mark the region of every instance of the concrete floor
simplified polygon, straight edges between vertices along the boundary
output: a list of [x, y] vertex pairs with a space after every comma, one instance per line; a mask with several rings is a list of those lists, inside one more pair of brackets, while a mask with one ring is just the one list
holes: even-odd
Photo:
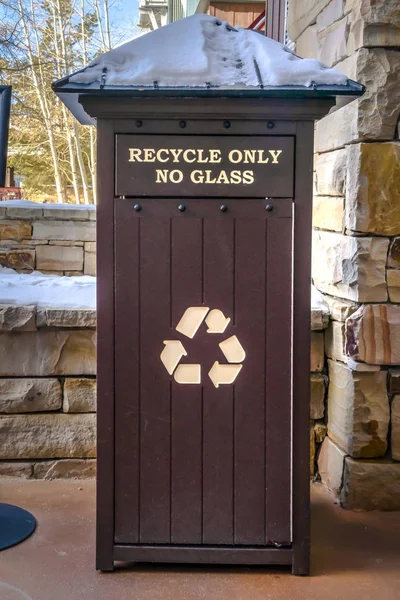
[[178, 566], [133, 566], [108, 574], [97, 573], [94, 568], [94, 481], [34, 481], [2, 480], [0, 486], [1, 500], [30, 510], [37, 518], [39, 525], [32, 537], [20, 545], [2, 552], [0, 558], [0, 600], [252, 600], [351, 600], [400, 600], [400, 513], [372, 513], [348, 512], [340, 509], [320, 485], [313, 485], [312, 528], [312, 577], [294, 577], [285, 569]]

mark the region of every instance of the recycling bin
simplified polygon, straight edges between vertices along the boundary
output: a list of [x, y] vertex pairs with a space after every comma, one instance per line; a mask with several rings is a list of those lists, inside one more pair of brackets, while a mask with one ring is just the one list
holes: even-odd
[[85, 83], [69, 77], [54, 84], [56, 92], [82, 123], [97, 122], [98, 140], [97, 276], [98, 280], [98, 416], [97, 569], [112, 570], [116, 561], [238, 564], [291, 565], [295, 574], [307, 574], [309, 567], [309, 411], [310, 275], [314, 121], [325, 115], [334, 105], [337, 94], [360, 95], [362, 86], [349, 81], [341, 85], [245, 86], [129, 86], [107, 83], [107, 68], [101, 82]]

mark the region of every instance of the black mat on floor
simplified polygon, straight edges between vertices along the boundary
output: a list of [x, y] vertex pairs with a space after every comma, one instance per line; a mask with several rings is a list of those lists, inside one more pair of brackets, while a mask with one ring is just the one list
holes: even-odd
[[32, 514], [23, 509], [12, 505], [0, 503], [0, 550], [6, 549], [19, 543], [28, 538], [34, 531], [36, 527], [36, 521]]

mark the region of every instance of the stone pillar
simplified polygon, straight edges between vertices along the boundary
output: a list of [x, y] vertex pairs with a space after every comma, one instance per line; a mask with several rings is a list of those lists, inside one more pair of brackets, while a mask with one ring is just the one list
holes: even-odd
[[400, 100], [400, 5], [398, 0], [375, 2], [368, 0], [292, 0], [289, 4], [288, 35], [296, 44], [296, 52], [299, 56], [318, 59], [330, 66], [334, 66], [350, 78], [365, 84], [367, 92], [360, 99], [331, 113], [317, 124], [315, 140], [315, 173], [313, 275], [315, 285], [323, 293], [330, 308], [330, 326], [326, 335], [326, 351], [330, 381], [327, 403], [328, 432], [319, 455], [319, 470], [322, 481], [334, 491], [345, 508], [386, 509], [400, 508], [400, 429], [399, 425], [400, 337], [400, 204], [400, 153], [399, 130]]

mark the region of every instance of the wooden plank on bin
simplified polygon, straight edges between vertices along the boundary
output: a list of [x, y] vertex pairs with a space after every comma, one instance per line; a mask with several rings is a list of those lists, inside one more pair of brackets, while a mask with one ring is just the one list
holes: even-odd
[[309, 431], [310, 367], [310, 314], [311, 268], [312, 183], [313, 173], [313, 121], [297, 123], [296, 166], [294, 217], [294, 243], [293, 344], [293, 463], [292, 471], [293, 485], [293, 572], [297, 575], [309, 573], [310, 519]]
[[266, 543], [286, 544], [290, 542], [291, 500], [291, 366], [292, 362], [291, 341], [292, 255], [292, 217], [274, 218], [273, 211], [267, 225], [266, 313]]
[[235, 220], [235, 332], [246, 353], [241, 373], [235, 384], [234, 477], [234, 543], [239, 544], [264, 544], [265, 528], [265, 317], [265, 219], [270, 217], [264, 207], [264, 203], [260, 203], [249, 212], [249, 218], [239, 218]]
[[114, 511], [114, 353], [114, 241], [113, 165], [114, 155], [112, 150], [114, 139], [112, 122], [103, 120], [99, 125], [97, 145], [98, 153], [98, 167], [97, 186], [98, 194], [97, 217], [97, 238], [106, 242], [97, 246], [97, 395], [97, 462], [98, 468], [97, 481], [96, 562], [97, 569], [108, 571], [113, 569]]
[[[217, 390], [206, 375], [203, 392], [203, 510], [203, 544], [233, 544], [233, 388], [229, 386], [220, 386]], [[215, 216], [204, 220], [204, 304], [212, 309], [219, 309], [227, 316], [233, 317], [234, 280], [233, 276], [234, 234], [233, 218], [217, 211]], [[210, 357], [209, 367], [218, 358], [218, 338], [215, 342], [215, 356]]]
[[140, 350], [141, 358], [140, 455], [140, 539], [141, 543], [170, 543], [170, 474], [171, 380], [166, 370], [161, 368], [160, 355], [163, 348], [163, 333], [170, 322], [170, 227], [167, 219], [153, 215], [148, 216], [145, 206], [140, 217], [141, 222], [140, 255], [140, 320], [141, 336]]
[[139, 299], [140, 283], [140, 218], [133, 208], [133, 202], [117, 198], [116, 202], [115, 254], [115, 274], [116, 293], [115, 328], [116, 360], [115, 364], [116, 378], [115, 384], [116, 396], [115, 421], [115, 541], [121, 543], [134, 543], [139, 541], [139, 510], [140, 442], [139, 428], [140, 418], [140, 307]]
[[[179, 384], [172, 382], [171, 475], [171, 542], [175, 544], [201, 543], [202, 533], [202, 391], [201, 385]], [[173, 331], [171, 339], [179, 339], [188, 353], [180, 362], [185, 363], [193, 363], [190, 350], [196, 339], [192, 341], [177, 332], [175, 328], [187, 308], [202, 305], [202, 218], [191, 218], [190, 214], [178, 213], [175, 201], [172, 209], [176, 215], [172, 220], [171, 250], [172, 322]]]

